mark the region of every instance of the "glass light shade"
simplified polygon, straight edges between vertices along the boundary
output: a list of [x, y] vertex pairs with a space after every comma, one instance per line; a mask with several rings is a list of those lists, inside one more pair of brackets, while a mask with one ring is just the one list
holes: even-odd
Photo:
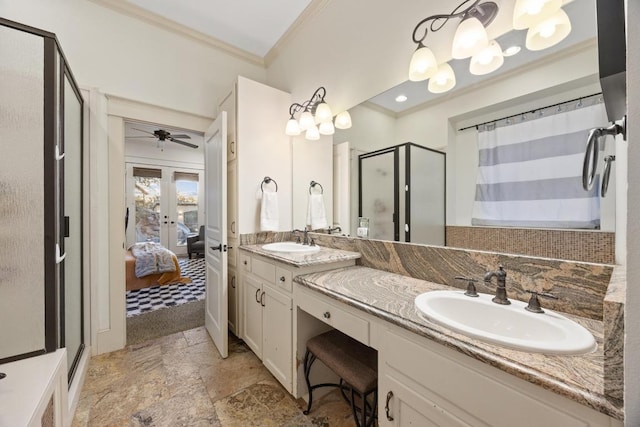
[[429, 79], [428, 90], [433, 93], [442, 93], [447, 91], [451, 89], [455, 86], [456, 82], [454, 71], [448, 63], [442, 63], [438, 68], [438, 70], [434, 76]]
[[452, 57], [456, 59], [462, 59], [470, 57], [486, 47], [489, 41], [487, 33], [483, 25], [477, 18], [472, 17], [463, 20], [458, 26], [453, 40], [452, 51]]
[[478, 75], [484, 75], [493, 72], [502, 66], [504, 62], [504, 59], [501, 47], [495, 40], [492, 40], [488, 46], [472, 57], [469, 70], [471, 74]]
[[323, 135], [332, 135], [335, 133], [335, 129], [333, 124], [331, 121], [327, 122], [320, 123], [319, 128], [319, 133]]
[[347, 111], [343, 111], [336, 116], [335, 123], [335, 128], [340, 129], [346, 129], [351, 128], [352, 124], [351, 118], [349, 112]]
[[301, 131], [298, 121], [292, 118], [288, 120], [286, 127], [285, 134], [289, 136], [295, 136], [300, 135]]
[[560, 8], [555, 14], [545, 20], [540, 22], [529, 28], [526, 38], [526, 46], [529, 50], [536, 51], [548, 48], [560, 42], [570, 34], [571, 30], [571, 25], [568, 15]]
[[314, 123], [314, 125], [306, 130], [305, 137], [308, 140], [319, 140], [320, 138], [320, 134], [317, 126]]
[[301, 115], [299, 121], [299, 126], [301, 131], [305, 131], [314, 126], [315, 126], [315, 121], [313, 115], [308, 111], [304, 111]]
[[315, 118], [316, 122], [320, 123], [331, 122], [333, 116], [330, 106], [325, 102], [321, 102], [316, 108]]
[[517, 0], [515, 4], [513, 18], [513, 25], [515, 29], [526, 29], [547, 18], [556, 13], [562, 5], [562, 0]]
[[425, 80], [434, 75], [437, 70], [437, 61], [432, 51], [428, 47], [422, 46], [417, 49], [413, 54], [411, 59], [409, 71], [409, 80], [414, 81], [420, 81]]

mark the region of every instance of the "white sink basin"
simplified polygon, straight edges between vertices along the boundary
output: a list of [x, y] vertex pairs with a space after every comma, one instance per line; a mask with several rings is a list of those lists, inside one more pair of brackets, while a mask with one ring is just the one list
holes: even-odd
[[577, 323], [555, 312], [545, 309], [545, 313], [531, 313], [523, 308], [528, 304], [511, 299], [511, 305], [504, 306], [491, 302], [492, 295], [481, 294], [476, 298], [465, 296], [463, 291], [432, 291], [417, 296], [415, 300], [416, 308], [429, 320], [463, 334], [480, 340], [524, 351], [543, 353], [572, 355], [593, 352], [597, 346], [593, 335], [586, 329]]
[[278, 242], [274, 243], [267, 244], [262, 247], [265, 250], [273, 252], [280, 252], [302, 254], [306, 254], [318, 252], [320, 249], [320, 247], [316, 245], [315, 246], [303, 245], [298, 243], [292, 242]]

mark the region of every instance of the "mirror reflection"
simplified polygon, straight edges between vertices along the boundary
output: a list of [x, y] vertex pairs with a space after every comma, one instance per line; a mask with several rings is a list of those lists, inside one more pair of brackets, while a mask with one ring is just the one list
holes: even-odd
[[[350, 109], [354, 124], [351, 129], [337, 130], [334, 136], [334, 161], [349, 164], [350, 179], [334, 182], [334, 197], [348, 199], [351, 213], [349, 224], [341, 224], [344, 234], [356, 235], [359, 216], [374, 216], [377, 202], [379, 216], [387, 215], [386, 223], [371, 220], [368, 237], [439, 245], [445, 243], [434, 233], [420, 240], [416, 237], [424, 233], [403, 233], [407, 226], [397, 209], [388, 208], [394, 198], [404, 197], [403, 190], [398, 197], [391, 193], [399, 186], [376, 182], [375, 175], [394, 173], [391, 166], [384, 168], [369, 162], [372, 170], [360, 170], [362, 159], [368, 159], [371, 153], [382, 152], [407, 143], [446, 153], [446, 173], [432, 167], [421, 167], [425, 175], [415, 181], [446, 189], [446, 220], [439, 225], [442, 236], [446, 226], [504, 226], [546, 228], [615, 230], [615, 178], [613, 173], [606, 198], [601, 197], [599, 185], [591, 194], [581, 189], [580, 178], [588, 129], [607, 124], [599, 83], [594, 0], [576, 0], [563, 6], [572, 23], [571, 33], [561, 42], [545, 51], [530, 51], [525, 46], [526, 30], [514, 30], [495, 39], [506, 52], [521, 49], [516, 55], [505, 56], [503, 66], [493, 73], [481, 76], [469, 73], [469, 60], [449, 60], [458, 82], [452, 91], [438, 94], [427, 91], [428, 81], [407, 81]], [[412, 196], [408, 207], [418, 217], [441, 208], [431, 204], [429, 198]], [[368, 175], [373, 194], [360, 188], [359, 177]], [[606, 143], [601, 158], [615, 154], [615, 143]], [[546, 182], [554, 194], [538, 193], [538, 188]], [[367, 210], [363, 203], [369, 197], [375, 208]]]

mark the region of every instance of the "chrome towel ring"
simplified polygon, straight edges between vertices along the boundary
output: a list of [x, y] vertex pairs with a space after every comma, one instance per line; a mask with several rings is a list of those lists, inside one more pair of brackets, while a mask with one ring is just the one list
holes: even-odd
[[320, 188], [320, 194], [323, 194], [323, 188], [321, 184], [317, 182], [312, 180], [310, 183], [309, 190], [309, 194], [312, 194], [312, 188], [316, 187], [314, 186], [319, 186]]

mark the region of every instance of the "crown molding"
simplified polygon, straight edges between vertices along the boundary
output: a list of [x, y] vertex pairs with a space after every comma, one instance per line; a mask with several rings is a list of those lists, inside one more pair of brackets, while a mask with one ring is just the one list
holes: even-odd
[[266, 68], [274, 61], [289, 41], [296, 37], [306, 23], [314, 17], [329, 4], [331, 0], [312, 0], [309, 4], [292, 24], [285, 32], [276, 43], [267, 53], [264, 58], [264, 64]]
[[[265, 67], [265, 62], [263, 58], [247, 51], [238, 48], [216, 38], [173, 21], [123, 0], [89, 0], [94, 3], [131, 17], [135, 18], [178, 35], [184, 36], [212, 47], [257, 65]], [[327, 0], [318, 0], [321, 1], [329, 1]]]

